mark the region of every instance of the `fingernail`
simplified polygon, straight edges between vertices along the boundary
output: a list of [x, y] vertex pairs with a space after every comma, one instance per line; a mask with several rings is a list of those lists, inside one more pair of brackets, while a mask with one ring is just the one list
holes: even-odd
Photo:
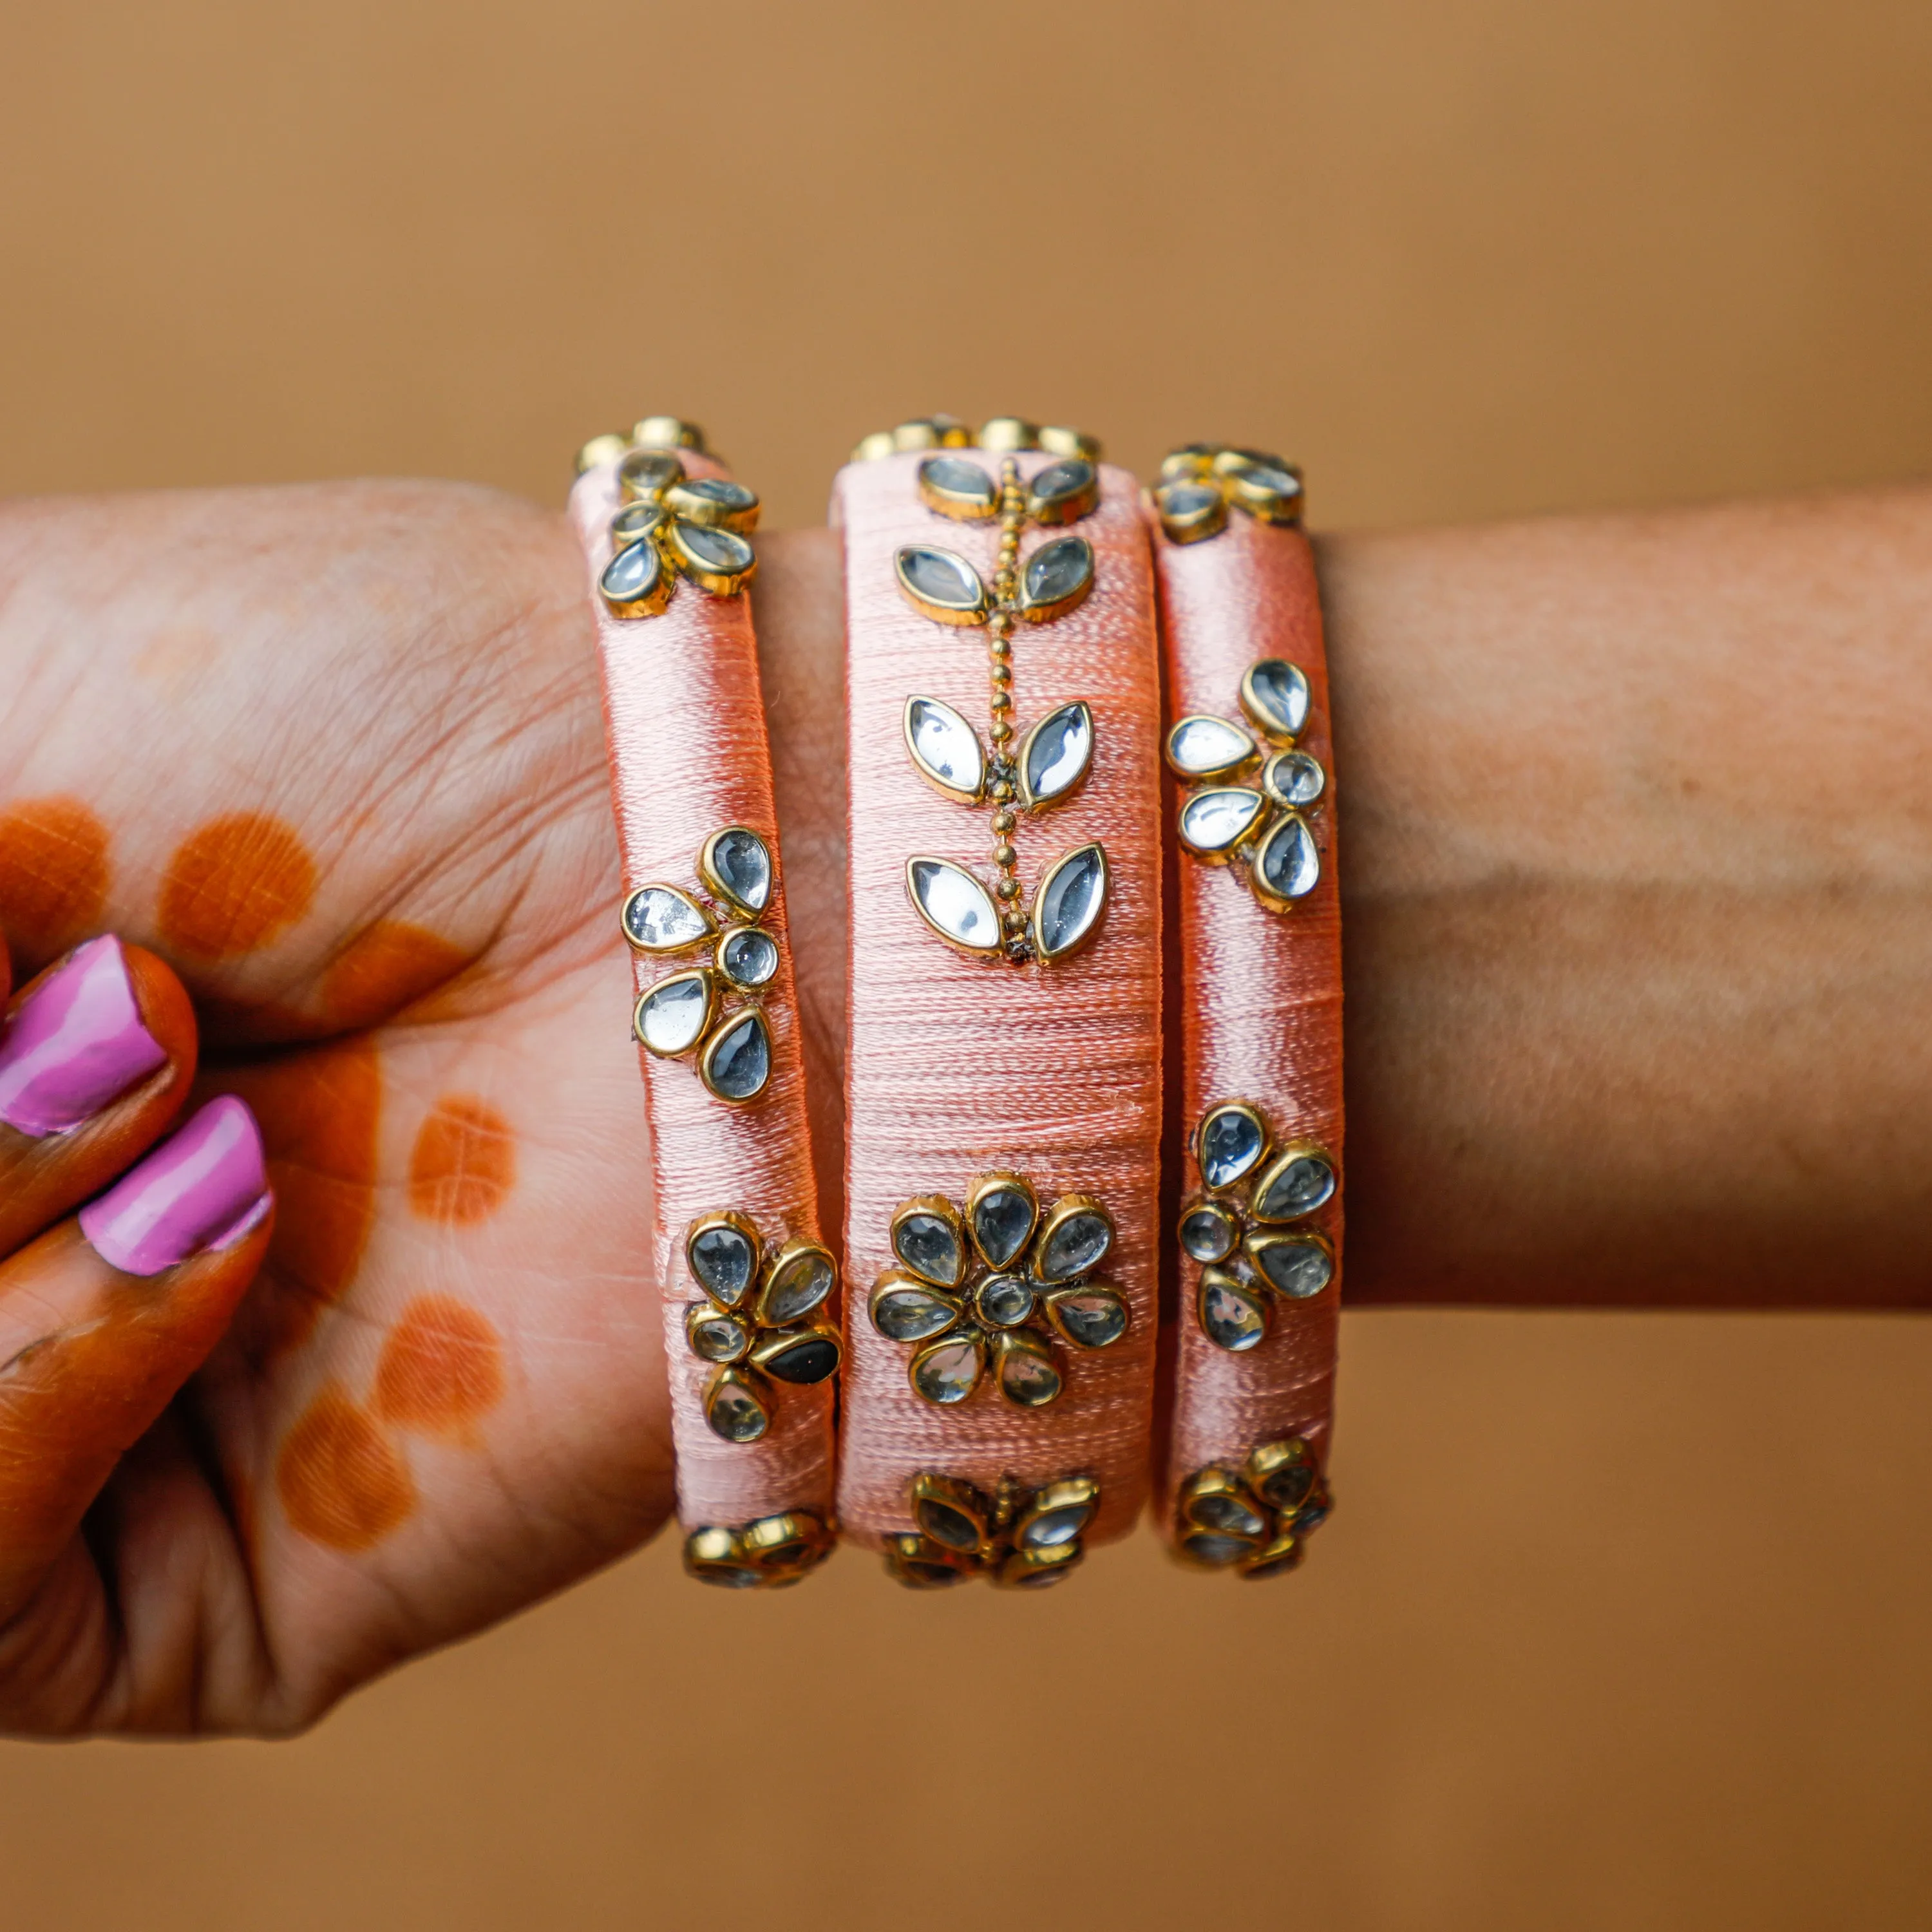
[[239, 1240], [262, 1220], [270, 1207], [262, 1139], [250, 1111], [242, 1100], [229, 1095], [212, 1101], [107, 1191], [80, 1211], [81, 1231], [97, 1251], [116, 1268], [137, 1276], [153, 1276], [200, 1252], [217, 1251]]
[[78, 1126], [166, 1064], [167, 1054], [142, 1023], [120, 942], [109, 934], [80, 946], [26, 1000], [0, 1035], [0, 1120], [34, 1138]]

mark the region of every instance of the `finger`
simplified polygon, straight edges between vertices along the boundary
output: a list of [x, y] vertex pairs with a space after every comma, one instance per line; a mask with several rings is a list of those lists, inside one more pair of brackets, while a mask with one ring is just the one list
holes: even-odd
[[196, 1070], [197, 1030], [188, 996], [170, 969], [156, 956], [107, 935], [86, 943], [33, 981], [10, 1004], [0, 1041], [0, 1255], [12, 1251], [106, 1186], [160, 1135], [183, 1105]]
[[88, 1208], [0, 1265], [0, 1654], [16, 1634], [4, 1628], [68, 1545], [120, 1456], [148, 1430], [222, 1335], [266, 1250], [272, 1211], [260, 1134], [244, 1102], [226, 1096], [210, 1103]]

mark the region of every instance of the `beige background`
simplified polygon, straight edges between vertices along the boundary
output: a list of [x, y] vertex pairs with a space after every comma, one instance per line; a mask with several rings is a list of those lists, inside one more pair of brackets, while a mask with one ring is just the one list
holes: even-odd
[[[0, 45], [0, 490], [38, 491], [394, 471], [478, 477], [556, 502], [577, 442], [648, 407], [698, 416], [787, 523], [816, 519], [831, 467], [860, 430], [916, 410], [1015, 409], [1081, 422], [1132, 464], [1204, 434], [1283, 446], [1307, 464], [1319, 521], [1364, 524], [1700, 497], [1922, 475], [1932, 460], [1932, 11], [1919, 0], [1222, 0], [1219, 5], [645, 4], [331, 0], [323, 7], [97, 2], [8, 10]], [[1932, 1921], [1930, 1329], [1912, 1319], [1373, 1312], [1348, 1320], [1336, 1524], [1292, 1584], [1258, 1590], [1171, 1573], [1146, 1541], [1096, 1558], [1077, 1588], [1040, 1601], [906, 1599], [854, 1558], [789, 1599], [726, 1603], [682, 1587], [662, 1547], [488, 1637], [378, 1686], [295, 1746], [0, 1748], [0, 1922], [39, 1928], [600, 1928], [676, 1923], [1016, 1928], [1922, 1928]]]

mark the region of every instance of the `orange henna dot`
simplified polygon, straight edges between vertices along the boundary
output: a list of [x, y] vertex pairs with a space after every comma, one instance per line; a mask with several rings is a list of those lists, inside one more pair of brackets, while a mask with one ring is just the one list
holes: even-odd
[[356, 1279], [373, 1223], [382, 1096], [380, 1056], [369, 1037], [359, 1036], [307, 1048], [254, 1066], [224, 1070], [212, 1084], [248, 1100], [262, 1130], [278, 1210], [267, 1261], [235, 1322], [236, 1339], [250, 1360], [262, 1361], [305, 1340], [322, 1311], [344, 1294]]
[[331, 1386], [320, 1393], [286, 1437], [277, 1463], [277, 1486], [284, 1510], [293, 1528], [310, 1540], [331, 1548], [350, 1551], [370, 1549], [397, 1528], [412, 1512], [416, 1496], [407, 1470], [379, 1428], [339, 1390]]
[[458, 948], [425, 929], [407, 922], [383, 921], [371, 926], [351, 942], [328, 969], [321, 989], [322, 1004], [329, 1021], [346, 1028], [360, 1028], [384, 1021], [454, 977], [469, 964], [467, 957]]
[[485, 1219], [499, 1208], [514, 1184], [515, 1145], [512, 1131], [502, 1115], [486, 1103], [472, 1096], [454, 1095], [440, 1100], [420, 1130], [413, 1150], [410, 1175], [410, 1199], [414, 1211], [424, 1218], [451, 1223], [470, 1224]]
[[292, 830], [278, 818], [244, 812], [214, 818], [194, 832], [176, 851], [163, 884], [158, 914], [160, 932], [170, 944], [191, 957], [212, 962], [240, 956], [267, 944], [303, 916], [313, 900], [317, 877], [314, 862]]
[[51, 956], [100, 925], [109, 886], [109, 833], [101, 820], [79, 801], [62, 796], [22, 801], [0, 814], [0, 926], [25, 956]]
[[434, 1433], [458, 1433], [494, 1407], [502, 1395], [505, 1383], [500, 1338], [493, 1324], [478, 1312], [452, 1298], [429, 1295], [410, 1304], [386, 1343], [377, 1371], [373, 1406], [376, 1414], [394, 1424]]

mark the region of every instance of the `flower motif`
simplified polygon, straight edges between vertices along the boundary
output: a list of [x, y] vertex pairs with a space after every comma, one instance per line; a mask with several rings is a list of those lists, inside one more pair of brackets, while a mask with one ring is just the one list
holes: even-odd
[[1056, 1400], [1064, 1386], [1052, 1339], [1087, 1350], [1109, 1346], [1127, 1332], [1130, 1310], [1118, 1288], [1090, 1277], [1111, 1250], [1115, 1229], [1099, 1200], [1078, 1193], [1062, 1197], [1042, 1214], [1034, 1187], [1018, 1174], [997, 1172], [974, 1181], [964, 1213], [941, 1195], [920, 1196], [903, 1204], [892, 1218], [890, 1245], [899, 1264], [879, 1275], [868, 1304], [874, 1328], [891, 1340], [916, 1346], [908, 1371], [914, 1391], [937, 1406], [956, 1406], [973, 1395], [991, 1364], [995, 1384], [1008, 1401], [1035, 1408]]
[[730, 1443], [760, 1440], [770, 1427], [776, 1396], [772, 1382], [812, 1385], [836, 1373], [843, 1355], [838, 1328], [806, 1318], [822, 1311], [838, 1283], [837, 1263], [819, 1242], [795, 1236], [767, 1252], [752, 1221], [739, 1212], [722, 1210], [702, 1216], [690, 1226], [684, 1246], [686, 1264], [706, 1299], [686, 1306], [685, 1328], [688, 1346], [698, 1358], [716, 1365], [703, 1395], [704, 1412], [712, 1432]]
[[1276, 1145], [1262, 1111], [1246, 1102], [1230, 1101], [1209, 1108], [1196, 1130], [1192, 1148], [1205, 1190], [1184, 1203], [1177, 1230], [1184, 1253], [1200, 1265], [1196, 1306], [1200, 1326], [1213, 1342], [1233, 1352], [1257, 1347], [1269, 1331], [1275, 1300], [1309, 1301], [1327, 1291], [1335, 1276], [1334, 1250], [1319, 1232], [1293, 1226], [1325, 1206], [1336, 1192], [1340, 1179], [1331, 1156], [1311, 1142], [1294, 1140]]
[[897, 1582], [914, 1588], [945, 1588], [982, 1574], [1003, 1587], [1038, 1588], [1053, 1586], [1070, 1576], [1084, 1555], [1080, 1538], [1098, 1510], [1098, 1484], [1085, 1477], [1065, 1478], [1030, 1492], [1008, 1474], [991, 1498], [964, 1480], [927, 1472], [914, 1478], [910, 1496], [917, 1530], [886, 1538], [886, 1568]]
[[1304, 514], [1305, 494], [1298, 468], [1272, 454], [1209, 443], [1197, 443], [1179, 448], [1164, 458], [1150, 499], [1167, 536], [1178, 544], [1210, 540], [1226, 529], [1230, 507], [1244, 512], [1258, 521], [1274, 524], [1298, 525]]
[[708, 1526], [692, 1532], [686, 1540], [683, 1554], [687, 1573], [700, 1581], [729, 1588], [781, 1588], [796, 1583], [828, 1558], [836, 1544], [832, 1528], [812, 1511], [791, 1510], [763, 1517], [738, 1527]]
[[676, 448], [659, 446], [645, 434], [654, 424], [640, 424], [639, 442], [622, 455], [616, 472], [622, 500], [610, 525], [614, 554], [599, 578], [598, 588], [608, 609], [618, 617], [629, 619], [658, 615], [668, 607], [680, 578], [713, 596], [730, 596], [743, 590], [756, 572], [756, 557], [748, 536], [757, 527], [760, 506], [757, 493], [731, 478], [691, 476]]
[[1306, 676], [1286, 659], [1269, 658], [1252, 664], [1240, 683], [1240, 705], [1253, 730], [1234, 719], [1208, 714], [1192, 714], [1178, 720], [1168, 734], [1165, 750], [1170, 767], [1192, 788], [1179, 808], [1178, 833], [1183, 847], [1206, 863], [1242, 865], [1257, 902], [1270, 912], [1284, 913], [1313, 890], [1321, 876], [1321, 842], [1309, 817], [1327, 790], [1327, 774], [1319, 760], [1294, 744], [1307, 722], [1310, 695]]
[[1178, 1503], [1178, 1550], [1186, 1558], [1206, 1568], [1232, 1568], [1250, 1580], [1285, 1574], [1302, 1562], [1306, 1539], [1332, 1512], [1332, 1499], [1312, 1447], [1303, 1437], [1293, 1436], [1259, 1444], [1238, 1468], [1213, 1464], [1193, 1474], [1181, 1487]]
[[[710, 835], [698, 854], [695, 872], [713, 903], [707, 904], [676, 886], [657, 882], [640, 886], [626, 900], [621, 916], [625, 938], [638, 952], [666, 958], [708, 947], [710, 963], [687, 968], [657, 982], [640, 995], [633, 1014], [635, 1037], [653, 1055], [674, 1058], [696, 1051], [699, 1076], [715, 1097], [740, 1105], [758, 1098], [769, 1082], [772, 1064], [771, 1038], [760, 1000], [781, 963], [778, 941], [758, 923], [772, 904], [776, 874], [770, 848], [760, 835], [747, 826], [730, 825]], [[725, 1004], [733, 994], [742, 996], [742, 1004]]]

